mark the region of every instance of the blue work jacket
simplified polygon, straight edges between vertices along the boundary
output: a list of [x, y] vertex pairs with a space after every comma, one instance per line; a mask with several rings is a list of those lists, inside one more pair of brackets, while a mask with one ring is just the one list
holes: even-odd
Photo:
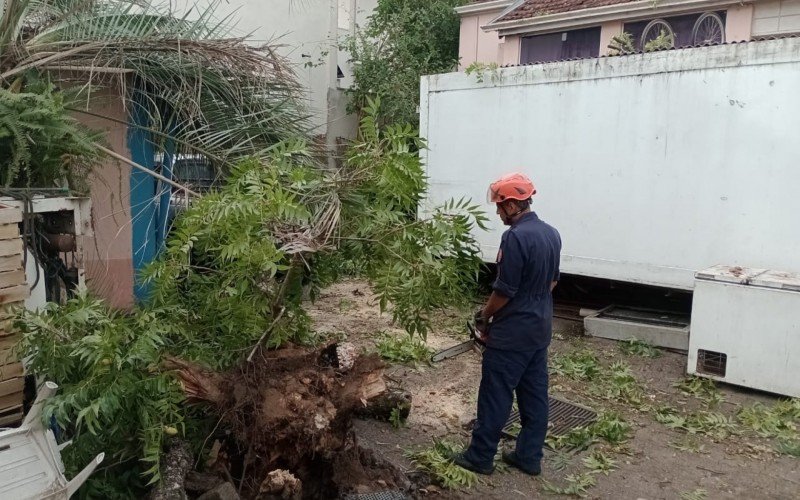
[[523, 214], [503, 235], [497, 258], [497, 277], [493, 284], [494, 291], [510, 299], [506, 305], [494, 314], [488, 330], [488, 346], [494, 349], [524, 351], [538, 350], [549, 345], [552, 335], [553, 298], [550, 288], [552, 282], [559, 279], [561, 240], [557, 230], [543, 221], [533, 212]]

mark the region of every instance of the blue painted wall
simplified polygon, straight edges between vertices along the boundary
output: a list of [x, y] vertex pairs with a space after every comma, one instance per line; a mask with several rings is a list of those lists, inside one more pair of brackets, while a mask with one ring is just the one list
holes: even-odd
[[[141, 283], [140, 274], [143, 268], [157, 257], [166, 236], [170, 193], [169, 186], [157, 181], [154, 177], [137, 169], [131, 169], [130, 184], [131, 215], [132, 221], [132, 253], [134, 272], [134, 294], [137, 301], [144, 300], [148, 294], [148, 287]], [[154, 168], [156, 150], [149, 131], [144, 129], [149, 123], [147, 112], [135, 102], [131, 108], [129, 119], [131, 125], [128, 129], [128, 144], [131, 154], [131, 159], [138, 164], [150, 168]], [[172, 171], [172, 155], [165, 155], [162, 175], [171, 179]]]

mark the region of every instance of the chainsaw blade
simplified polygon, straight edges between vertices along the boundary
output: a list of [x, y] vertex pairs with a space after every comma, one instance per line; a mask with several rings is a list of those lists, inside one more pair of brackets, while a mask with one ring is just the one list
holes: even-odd
[[449, 348], [436, 353], [431, 357], [431, 362], [436, 363], [449, 358], [454, 357], [469, 351], [473, 349], [475, 342], [474, 340], [469, 340]]

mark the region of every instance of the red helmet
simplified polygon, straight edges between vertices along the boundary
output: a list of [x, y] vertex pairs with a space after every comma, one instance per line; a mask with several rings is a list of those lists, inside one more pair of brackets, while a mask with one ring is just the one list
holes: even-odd
[[527, 176], [521, 173], [515, 172], [502, 177], [490, 185], [487, 195], [487, 201], [493, 203], [499, 203], [511, 199], [521, 201], [529, 200], [536, 192], [535, 186]]

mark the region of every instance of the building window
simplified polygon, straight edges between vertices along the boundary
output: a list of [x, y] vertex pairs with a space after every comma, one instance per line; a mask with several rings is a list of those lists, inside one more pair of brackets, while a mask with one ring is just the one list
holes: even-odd
[[[644, 50], [644, 42], [643, 37], [645, 29], [658, 20], [659, 25], [666, 24], [671, 29], [673, 36], [673, 47], [679, 47], [701, 45], [707, 43], [724, 43], [724, 26], [726, 18], [726, 11], [699, 13], [671, 17], [655, 20], [647, 20], [624, 24], [624, 31], [631, 34], [638, 50]], [[648, 39], [652, 39], [653, 35], [657, 35], [660, 28], [651, 29]]]
[[541, 62], [548, 62], [576, 58], [598, 57], [600, 46], [600, 27], [525, 37], [521, 40], [521, 64]]

